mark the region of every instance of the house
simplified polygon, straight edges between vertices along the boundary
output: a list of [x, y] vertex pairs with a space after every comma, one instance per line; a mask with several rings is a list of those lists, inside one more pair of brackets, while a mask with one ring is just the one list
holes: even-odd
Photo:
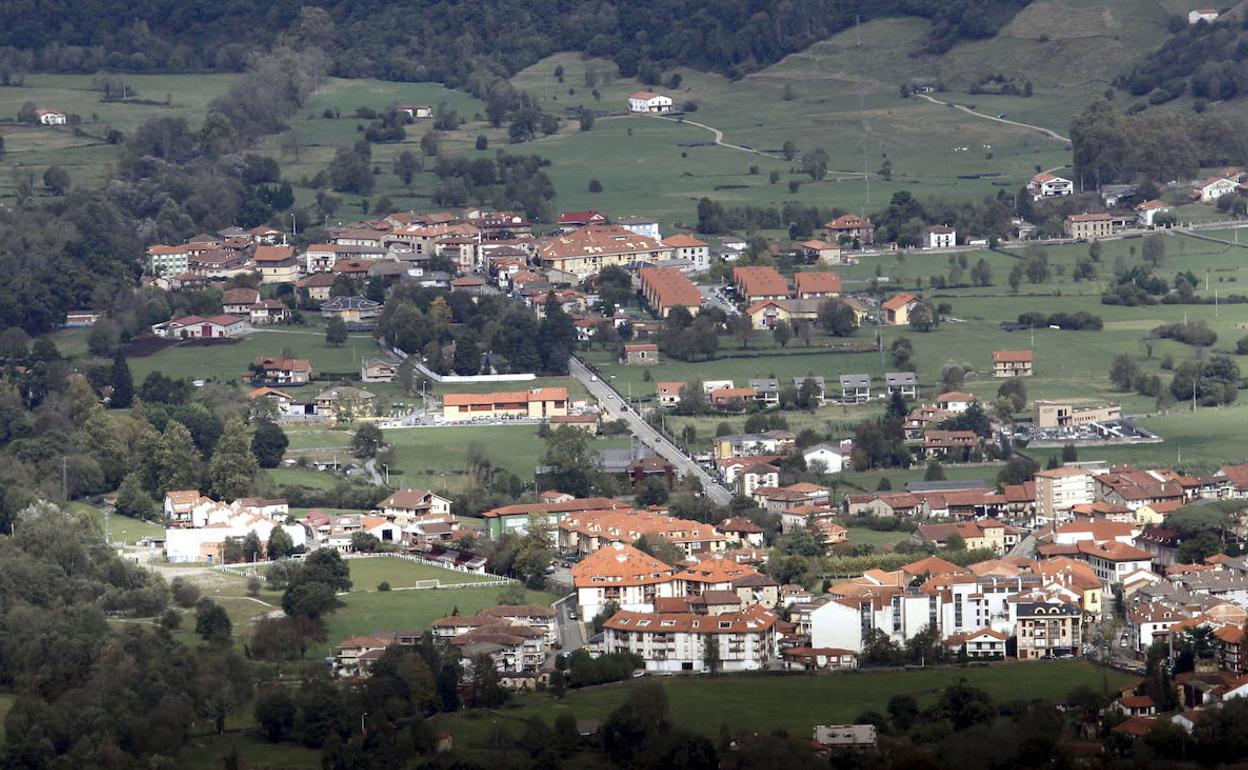
[[285, 245], [263, 245], [256, 247], [252, 258], [259, 273], [263, 284], [283, 284], [294, 283], [299, 276], [299, 265], [295, 255], [293, 246]]
[[736, 516], [725, 519], [714, 528], [726, 537], [732, 543], [762, 548], [764, 544], [764, 533], [761, 527], [743, 516]]
[[401, 113], [406, 115], [413, 120], [432, 117], [434, 113], [432, 106], [425, 104], [397, 104], [394, 109], [397, 113]]
[[372, 328], [382, 309], [382, 304], [358, 295], [356, 296], [341, 296], [332, 298], [320, 306], [320, 313], [323, 318], [340, 318], [349, 328], [362, 329]]
[[633, 113], [664, 113], [673, 110], [673, 101], [669, 96], [647, 91], [639, 91], [630, 95], [628, 99], [629, 111]]
[[622, 362], [628, 365], [651, 365], [659, 363], [659, 353], [657, 344], [651, 343], [628, 343], [623, 346]]
[[204, 317], [192, 315], [154, 325], [150, 328], [156, 336], [180, 340], [197, 339], [231, 339], [247, 334], [253, 329], [248, 319], [226, 314]]
[[1238, 182], [1237, 175], [1218, 175], [1201, 180], [1193, 184], [1193, 197], [1201, 203], [1210, 203], [1225, 195], [1234, 193]]
[[936, 404], [938, 409], [955, 414], [961, 414], [970, 408], [971, 404], [980, 401], [979, 397], [967, 392], [955, 391], [939, 394], [936, 398]]
[[345, 639], [336, 646], [334, 660], [334, 672], [340, 677], [355, 677], [366, 676], [371, 665], [376, 662], [394, 640], [387, 638], [358, 636]]
[[814, 727], [813, 741], [821, 747], [845, 750], [850, 749], [858, 750], [875, 748], [877, 741], [877, 727], [873, 724], [819, 724]]
[[942, 249], [953, 248], [956, 244], [956, 229], [945, 225], [936, 225], [928, 228], [926, 246], [930, 249]]
[[222, 306], [224, 313], [239, 316], [249, 315], [251, 307], [260, 301], [260, 295], [258, 290], [250, 288], [235, 288], [224, 290], [222, 297]]
[[979, 444], [979, 437], [974, 431], [966, 430], [929, 430], [923, 432], [923, 450], [926, 457], [943, 459], [956, 462], [964, 462], [968, 460], [971, 454]]
[[1219, 19], [1220, 13], [1217, 9], [1209, 8], [1199, 8], [1193, 10], [1188, 13], [1188, 21], [1189, 25], [1194, 25], [1202, 22], [1211, 23]]
[[733, 267], [733, 283], [740, 297], [746, 301], [752, 303], [767, 300], [787, 299], [791, 292], [788, 283], [780, 273], [770, 266]]
[[531, 389], [527, 391], [476, 393], [448, 393], [443, 396], [443, 420], [458, 422], [484, 420], [531, 419], [544, 419], [568, 414], [568, 393], [566, 387], [544, 387]]
[[260, 325], [266, 325], [285, 322], [291, 317], [291, 309], [283, 302], [273, 299], [264, 299], [250, 306], [248, 311], [249, 319], [253, 326]]
[[910, 315], [917, 306], [921, 304], [921, 299], [910, 293], [900, 293], [890, 298], [881, 305], [884, 315], [884, 322], [890, 325], [905, 325], [909, 323]]
[[[672, 259], [687, 260], [693, 263], [693, 272], [702, 272], [708, 269], [710, 257], [708, 244], [687, 234], [680, 233], [661, 240], [661, 244], [672, 250]], [[629, 229], [636, 232], [635, 228], [630, 227]]]
[[841, 399], [842, 403], [865, 403], [871, 398], [871, 379], [869, 374], [844, 374], [839, 376], [839, 382], [842, 390]]
[[317, 272], [300, 279], [296, 283], [296, 289], [301, 292], [306, 292], [309, 300], [316, 302], [324, 302], [330, 299], [330, 292], [336, 276], [328, 272]]
[[656, 240], [661, 240], [659, 225], [659, 220], [653, 217], [635, 216], [624, 216], [615, 219], [615, 224], [623, 227], [637, 234]]
[[1164, 201], [1153, 199], [1139, 203], [1135, 207], [1138, 224], [1145, 227], [1155, 227], [1155, 217], [1160, 214], [1168, 214], [1174, 212], [1174, 207]]
[[303, 359], [295, 359], [283, 357], [262, 356], [256, 358], [253, 364], [253, 369], [257, 374], [258, 384], [277, 385], [289, 386], [305, 384], [310, 381], [313, 373], [310, 361]]
[[643, 267], [639, 272], [643, 295], [653, 312], [660, 318], [666, 318], [675, 307], [684, 307], [692, 315], [697, 315], [702, 301], [701, 293], [685, 274], [674, 268]]
[[656, 393], [658, 404], [663, 407], [673, 407], [680, 403], [682, 391], [684, 390], [686, 383], [680, 382], [660, 382], [656, 384]]
[[796, 322], [811, 323], [817, 320], [819, 307], [825, 300], [812, 299], [771, 299], [759, 301], [746, 308], [745, 313], [750, 317], [752, 327], [756, 329], [773, 329], [782, 321], [794, 326]]
[[562, 231], [566, 233], [592, 225], [608, 225], [608, 218], [600, 212], [595, 210], [586, 211], [564, 212], [557, 218], [556, 223]]
[[322, 391], [315, 396], [314, 403], [318, 413], [337, 421], [348, 421], [361, 417], [373, 416], [376, 411], [376, 396], [369, 391], [349, 386], [335, 386]]
[[845, 498], [843, 503], [848, 515], [857, 517], [864, 516], [892, 517], [896, 516], [917, 517], [927, 516], [930, 510], [924, 499], [913, 494], [902, 492], [875, 492], [859, 495], [851, 495]]
[[885, 372], [885, 382], [888, 395], [898, 394], [903, 398], [913, 399], [917, 397], [917, 375], [913, 372]]
[[741, 468], [737, 474], [737, 485], [740, 494], [745, 497], [751, 497], [758, 487], [774, 487], [779, 485], [779, 468], [768, 463], [758, 462]]
[[1029, 377], [1033, 372], [1033, 351], [996, 351], [992, 353], [993, 369], [994, 378]]
[[[706, 616], [690, 613], [662, 613], [623, 611], [615, 614], [603, 624], [607, 653], [632, 653], [644, 659], [646, 671], [665, 672], [701, 672], [714, 671], [734, 672], [763, 670], [779, 656], [777, 625], [779, 615], [755, 605], [743, 610]], [[718, 662], [708, 665], [707, 646], [713, 643], [718, 652]]]
[[870, 219], [851, 214], [846, 214], [823, 224], [828, 238], [838, 243], [856, 243], [862, 245], [873, 244], [875, 228]]
[[774, 378], [753, 378], [747, 381], [748, 387], [754, 391], [754, 400], [767, 405], [775, 405], [780, 403], [780, 384], [778, 379]]
[[809, 469], [818, 462], [824, 473], [838, 473], [847, 469], [850, 464], [850, 453], [842, 446], [837, 446], [826, 442], [822, 442], [802, 449], [802, 455]]
[[644, 262], [657, 264], [672, 259], [672, 250], [658, 241], [637, 234], [618, 225], [590, 224], [544, 240], [537, 248], [537, 259], [545, 270], [557, 270], [575, 276], [578, 281], [597, 274], [605, 267], [614, 266], [629, 268]]
[[1014, 635], [1017, 641], [1017, 656], [1020, 661], [1079, 654], [1082, 644], [1082, 611], [1077, 605], [1060, 602], [1033, 602], [1019, 601], [1014, 606], [1015, 622]]
[[797, 273], [794, 275], [797, 299], [819, 299], [837, 297], [841, 294], [841, 279], [838, 273], [827, 271], [806, 271]]
[[67, 125], [67, 115], [57, 110], [44, 108], [35, 109], [35, 115], [39, 123], [44, 126], [59, 125]]
[[1085, 240], [1107, 237], [1113, 235], [1113, 219], [1109, 213], [1083, 213], [1067, 215], [1063, 223], [1063, 231], [1069, 238]]
[[781, 653], [785, 662], [785, 671], [850, 670], [858, 668], [858, 655], [852, 651], [832, 648], [795, 647], [783, 648]]
[[430, 514], [451, 515], [451, 500], [430, 491], [422, 489], [404, 489], [395, 492], [377, 504], [378, 509], [390, 520], [406, 525], [411, 520]]
[[1065, 196], [1073, 194], [1073, 182], [1046, 172], [1042, 172], [1032, 177], [1027, 186], [1028, 192], [1032, 194], [1034, 200], [1040, 200], [1046, 198]]
[[819, 405], [824, 405], [826, 397], [826, 382], [825, 378], [821, 376], [808, 375], [803, 377], [796, 377], [792, 378], [792, 387], [801, 395], [803, 386], [808, 387], [808, 392], [812, 393], [814, 398]]
[[386, 359], [373, 358], [363, 360], [360, 365], [360, 379], [364, 382], [393, 382], [398, 372], [399, 364]]
[[986, 627], [972, 631], [956, 633], [945, 639], [945, 645], [956, 652], [970, 658], [1004, 659], [1006, 655], [1006, 644], [1010, 635]]
[[616, 541], [591, 552], [572, 568], [572, 580], [577, 593], [577, 605], [583, 617], [592, 618], [610, 603], [625, 611], [645, 613], [653, 612], [656, 598], [674, 596], [674, 584], [672, 580], [675, 570], [670, 566], [626, 543]]

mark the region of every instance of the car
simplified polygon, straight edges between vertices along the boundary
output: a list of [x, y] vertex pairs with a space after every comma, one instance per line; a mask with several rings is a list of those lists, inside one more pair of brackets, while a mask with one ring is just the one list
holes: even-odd
[[597, 376], [591, 375], [590, 381], [593, 382], [597, 382], [598, 380]]
[[568, 620], [577, 620], [578, 616], [575, 610], [569, 609], [567, 614]]

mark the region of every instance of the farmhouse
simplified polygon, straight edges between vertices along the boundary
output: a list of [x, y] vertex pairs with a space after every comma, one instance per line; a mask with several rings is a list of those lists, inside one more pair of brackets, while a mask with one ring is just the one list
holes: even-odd
[[628, 101], [629, 111], [635, 113], [662, 113], [671, 111], [673, 107], [673, 101], [670, 97], [657, 93], [645, 91], [639, 91], [630, 95]]
[[884, 316], [884, 322], [890, 325], [905, 325], [909, 323], [910, 315], [921, 302], [920, 298], [912, 294], [906, 293], [900, 293], [892, 297], [881, 305]]
[[956, 244], [956, 229], [945, 225], [935, 225], [927, 229], [927, 248], [932, 249], [953, 248]]
[[1107, 237], [1113, 234], [1113, 219], [1109, 213], [1084, 213], [1067, 215], [1063, 224], [1064, 233], [1069, 237], [1076, 239], [1090, 239]]
[[623, 346], [622, 357], [623, 363], [630, 365], [650, 365], [659, 363], [659, 353], [657, 344], [651, 343], [630, 343]]
[[1026, 188], [1032, 195], [1034, 200], [1040, 200], [1045, 198], [1065, 196], [1073, 194], [1073, 182], [1046, 172], [1033, 176]]
[[1171, 213], [1174, 211], [1174, 207], [1163, 201], [1154, 199], [1140, 203], [1135, 206], [1137, 216], [1138, 224], [1145, 227], [1151, 227], [1155, 226], [1155, 219], [1157, 215]]
[[396, 104], [395, 111], [406, 115], [412, 119], [428, 118], [433, 116], [433, 109], [431, 105], [423, 104]]
[[443, 398], [443, 419], [451, 421], [526, 419], [544, 419], [568, 414], [568, 393], [565, 387], [548, 387], [514, 392], [464, 393], [446, 394]]
[[1202, 22], [1211, 23], [1219, 18], [1220, 13], [1217, 9], [1209, 8], [1198, 8], [1189, 12], [1188, 17], [1188, 21], [1189, 25], [1194, 25]]
[[310, 362], [305, 359], [297, 359], [282, 357], [262, 356], [255, 359], [253, 367], [263, 384], [288, 386], [305, 384], [312, 378], [312, 368]]
[[1207, 178], [1196, 182], [1193, 186], [1193, 197], [1200, 202], [1205, 203], [1213, 202], [1224, 195], [1235, 192], [1239, 174], [1229, 175], [1224, 174]]
[[656, 394], [659, 405], [665, 407], [673, 407], [680, 403], [682, 391], [684, 390], [686, 384], [682, 382], [660, 382], [656, 384]]
[[152, 333], [165, 338], [180, 339], [225, 339], [238, 337], [250, 332], [252, 328], [248, 319], [224, 314], [205, 318], [197, 315], [188, 316], [151, 326]]
[[544, 269], [557, 270], [576, 276], [577, 280], [583, 280], [609, 266], [632, 267], [642, 262], [657, 263], [671, 259], [672, 250], [656, 240], [641, 236], [619, 225], [587, 225], [546, 240], [537, 248], [537, 256]]
[[698, 313], [702, 299], [699, 290], [682, 272], [674, 268], [645, 267], [639, 271], [643, 294], [653, 311], [661, 318], [666, 318], [675, 307], [685, 307], [693, 316]]
[[57, 110], [43, 108], [35, 109], [35, 115], [39, 123], [46, 126], [59, 125], [67, 125], [67, 115]]
[[796, 321], [813, 321], [817, 318], [819, 306], [823, 300], [813, 299], [767, 299], [755, 303], [746, 308], [745, 313], [750, 316], [752, 328], [761, 329], [770, 329], [782, 322], [792, 324]]
[[823, 224], [828, 238], [838, 243], [857, 241], [859, 244], [866, 245], [873, 243], [875, 227], [869, 219], [851, 214], [846, 214]]
[[997, 378], [1026, 377], [1031, 376], [1033, 372], [1033, 353], [1029, 351], [996, 351], [992, 353], [993, 367], [993, 376]]

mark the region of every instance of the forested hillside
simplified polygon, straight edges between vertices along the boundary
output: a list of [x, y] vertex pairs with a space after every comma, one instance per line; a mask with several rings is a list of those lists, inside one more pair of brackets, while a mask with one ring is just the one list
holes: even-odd
[[407, 81], [434, 80], [480, 92], [501, 74], [509, 74], [558, 50], [578, 50], [615, 59], [626, 78], [643, 71], [648, 62], [677, 63], [736, 74], [761, 67], [855, 23], [893, 14], [930, 18], [935, 24], [922, 50], [939, 54], [960, 40], [990, 37], [1031, 0], [636, 0], [627, 3], [581, 0], [352, 1], [258, 0], [246, 3], [202, 3], [183, 0], [17, 0], [0, 4], [0, 78], [26, 70], [92, 72], [103, 67], [132, 71], [242, 70], [250, 49], [280, 42], [318, 45], [332, 58], [331, 74]]
[[1147, 56], [1144, 61], [1119, 81], [1119, 85], [1137, 96], [1148, 96], [1151, 104], [1162, 103], [1189, 93], [1199, 100], [1214, 101], [1231, 99], [1248, 93], [1248, 30], [1242, 22], [1228, 14], [1214, 23], [1187, 24], [1184, 20], [1172, 21], [1171, 30], [1177, 33], [1160, 48]]

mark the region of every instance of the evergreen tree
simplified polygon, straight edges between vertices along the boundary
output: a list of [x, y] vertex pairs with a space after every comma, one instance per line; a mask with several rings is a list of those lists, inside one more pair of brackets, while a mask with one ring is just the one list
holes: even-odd
[[235, 499], [246, 496], [250, 493], [259, 471], [259, 466], [248, 439], [245, 426], [239, 418], [229, 420], [216, 447], [208, 467], [208, 482], [213, 495], [221, 499]]
[[135, 518], [145, 520], [156, 520], [158, 510], [155, 502], [144, 488], [139, 473], [132, 473], [126, 476], [118, 492], [116, 506], [118, 513]]
[[273, 529], [268, 540], [266, 547], [266, 551], [269, 558], [274, 560], [283, 558], [290, 555], [294, 550], [294, 545], [293, 540], [283, 527], [278, 526]]
[[576, 331], [574, 323], [564, 311], [552, 292], [547, 295], [544, 309], [545, 317], [539, 325], [538, 332], [543, 371], [551, 373], [562, 374], [567, 373], [567, 365], [576, 343]]
[[327, 321], [325, 335], [326, 343], [335, 346], [339, 346], [347, 343], [347, 330], [344, 322], [341, 318], [334, 316]]
[[280, 464], [289, 443], [287, 436], [278, 424], [270, 422], [261, 422], [257, 427], [251, 441], [251, 450], [261, 468], [275, 468]]
[[119, 350], [114, 356], [111, 373], [110, 383], [112, 387], [112, 393], [109, 404], [112, 408], [123, 409], [129, 408], [133, 404], [134, 390], [133, 378], [126, 359]]
[[157, 444], [152, 460], [157, 493], [161, 495], [169, 490], [197, 489], [201, 481], [201, 457], [189, 430], [181, 423], [175, 420], [170, 420]]

